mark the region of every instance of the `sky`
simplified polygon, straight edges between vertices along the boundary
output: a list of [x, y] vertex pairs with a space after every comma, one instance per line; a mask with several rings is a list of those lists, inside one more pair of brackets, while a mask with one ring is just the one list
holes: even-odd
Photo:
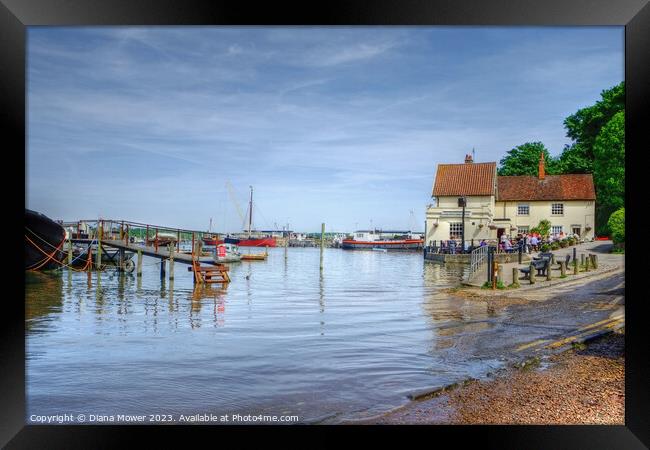
[[461, 163], [474, 148], [476, 162], [500, 161], [509, 149], [527, 142], [542, 141], [554, 157], [570, 142], [562, 123], [567, 116], [598, 101], [601, 92], [624, 80], [624, 27], [29, 27], [27, 43], [27, 101], [26, 206], [56, 219], [72, 221], [102, 217], [198, 230], [215, 231], [241, 231], [250, 193], [249, 186], [253, 186], [253, 222], [256, 229], [288, 228], [313, 233], [325, 222], [328, 232], [370, 228], [423, 230], [437, 163]]

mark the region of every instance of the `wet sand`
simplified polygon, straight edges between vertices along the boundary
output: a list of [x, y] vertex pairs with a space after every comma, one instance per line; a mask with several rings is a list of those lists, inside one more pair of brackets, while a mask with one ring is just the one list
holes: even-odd
[[624, 334], [619, 332], [604, 336], [587, 344], [549, 357], [545, 368], [532, 367], [507, 369], [494, 378], [483, 381], [471, 381], [457, 388], [430, 399], [412, 403], [404, 408], [368, 422], [374, 424], [609, 424], [624, 425], [625, 386], [624, 381]]

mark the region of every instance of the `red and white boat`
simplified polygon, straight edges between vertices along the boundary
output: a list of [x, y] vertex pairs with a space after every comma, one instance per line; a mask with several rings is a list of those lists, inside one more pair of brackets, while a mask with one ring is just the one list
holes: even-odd
[[410, 232], [395, 231], [361, 230], [355, 232], [352, 236], [342, 240], [341, 244], [341, 248], [346, 249], [367, 249], [404, 250], [422, 250], [425, 241], [419, 236]]

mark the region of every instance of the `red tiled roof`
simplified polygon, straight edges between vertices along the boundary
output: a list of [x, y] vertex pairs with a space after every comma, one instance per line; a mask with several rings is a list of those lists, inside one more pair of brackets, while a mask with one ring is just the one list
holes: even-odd
[[595, 192], [592, 174], [566, 174], [562, 175], [548, 175], [542, 180], [535, 176], [497, 176], [497, 196], [496, 201], [518, 201], [523, 200], [527, 201], [552, 200], [596, 200]]
[[480, 195], [484, 195], [488, 196], [494, 194], [496, 171], [496, 162], [490, 162], [486, 163], [439, 164], [438, 166], [432, 196]]

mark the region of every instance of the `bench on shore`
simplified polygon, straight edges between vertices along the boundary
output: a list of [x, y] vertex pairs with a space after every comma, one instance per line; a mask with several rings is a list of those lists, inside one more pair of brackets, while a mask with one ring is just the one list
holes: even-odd
[[[537, 270], [537, 274], [540, 276], [545, 276], [547, 271], [550, 266], [550, 259], [543, 258], [541, 259], [532, 261], [531, 263], [534, 269]], [[524, 274], [524, 279], [530, 279], [530, 266], [522, 268], [518, 270]]]
[[[550, 261], [553, 255], [549, 252], [550, 253], [540, 253], [538, 257], [533, 257], [534, 262], [535, 261], [548, 260]], [[569, 263], [571, 259], [571, 255], [567, 254], [566, 256], [565, 254], [565, 268], [569, 268]], [[556, 270], [560, 270], [560, 266], [559, 261], [556, 260], [557, 266], [552, 267], [552, 269]]]

